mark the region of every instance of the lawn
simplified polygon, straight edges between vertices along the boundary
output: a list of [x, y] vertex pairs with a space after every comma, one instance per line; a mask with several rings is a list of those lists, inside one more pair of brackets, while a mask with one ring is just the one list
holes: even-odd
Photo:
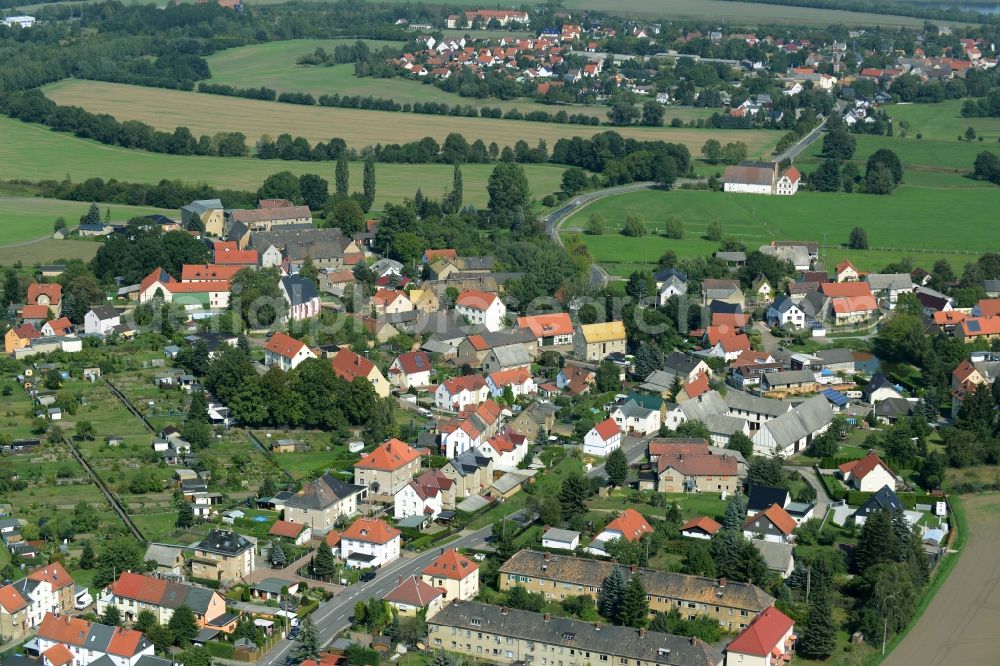
[[[717, 250], [719, 245], [702, 237], [713, 220], [722, 224], [724, 234], [755, 248], [777, 239], [826, 241], [828, 265], [849, 257], [861, 270], [878, 270], [891, 261], [910, 255], [920, 264], [930, 265], [939, 258], [947, 258], [959, 270], [983, 250], [981, 239], [989, 236], [995, 221], [996, 192], [993, 188], [935, 189], [904, 185], [892, 195], [883, 197], [860, 194], [802, 192], [792, 197], [772, 197], [697, 191], [644, 191], [600, 199], [578, 212], [563, 224], [563, 233], [582, 229], [591, 214], [598, 213], [606, 220], [604, 236], [583, 236], [595, 259], [615, 274], [627, 274], [638, 266], [652, 264], [668, 249], [683, 257], [706, 256]], [[878, 222], [865, 224], [873, 250], [857, 251], [842, 248], [852, 228], [867, 219]], [[640, 238], [623, 237], [618, 232], [629, 212], [644, 215], [650, 234]], [[685, 239], [676, 241], [656, 234], [669, 214], [679, 216], [685, 224]], [[956, 210], [963, 210], [963, 232], [958, 235], [941, 221], [952, 219]]]
[[[160, 129], [171, 131], [178, 126], [186, 126], [195, 134], [240, 131], [246, 135], [248, 144], [252, 145], [263, 135], [276, 136], [284, 132], [305, 137], [311, 142], [342, 138], [352, 147], [359, 148], [370, 145], [416, 141], [428, 136], [442, 142], [449, 133], [459, 132], [471, 142], [476, 139], [513, 147], [516, 142], [523, 139], [533, 146], [544, 139], [551, 148], [558, 139], [592, 135], [610, 128], [527, 121], [439, 116], [296, 105], [238, 98], [226, 98], [198, 93], [92, 81], [66, 80], [45, 87], [45, 94], [58, 103], [77, 105], [96, 113], [109, 113], [121, 121], [132, 119], [146, 122]], [[617, 129], [622, 136], [646, 140], [661, 140], [685, 143], [693, 153], [698, 152], [707, 139], [719, 135], [715, 130], [629, 127]], [[780, 136], [780, 132], [760, 130], [733, 131], [725, 135], [746, 142], [750, 155], [759, 155], [769, 150]]]
[[[0, 178], [38, 180], [63, 178], [68, 174], [76, 183], [97, 175], [132, 182], [156, 183], [166, 177], [177, 178], [190, 183], [204, 183], [214, 187], [254, 191], [267, 176], [285, 170], [298, 174], [319, 173], [332, 182], [334, 165], [330, 163], [166, 155], [107, 146], [0, 116], [0, 134], [5, 138], [0, 144]], [[438, 197], [451, 186], [452, 166], [441, 164], [376, 164], [376, 207], [412, 196], [419, 187], [429, 197]], [[487, 201], [486, 185], [493, 165], [464, 165], [465, 202], [483, 207]], [[559, 189], [563, 167], [558, 165], [526, 165], [525, 170], [534, 195], [539, 197]], [[59, 255], [55, 246], [32, 250], [32, 245], [24, 249], [24, 263], [78, 255]], [[351, 162], [352, 186], [360, 191], [362, 166], [361, 162]], [[51, 241], [69, 252], [73, 246], [67, 241]], [[91, 257], [98, 245], [87, 242]], [[0, 251], [0, 265], [10, 256]], [[112, 214], [120, 206], [112, 204]]]
[[968, 127], [973, 127], [977, 134], [984, 137], [984, 143], [997, 152], [997, 141], [1000, 136], [1000, 118], [963, 118], [960, 114], [961, 108], [965, 100], [950, 100], [935, 104], [897, 104], [884, 107], [895, 124], [897, 133], [901, 122], [905, 121], [909, 123], [909, 135], [914, 136], [920, 132], [925, 140], [940, 140], [954, 143], [959, 135], [963, 135]]
[[10, 266], [18, 262], [28, 266], [39, 264], [62, 263], [71, 259], [80, 259], [87, 262], [94, 257], [100, 247], [99, 243], [83, 240], [62, 240], [47, 239], [25, 245], [5, 246], [0, 246], [0, 266]]
[[[971, 172], [976, 155], [988, 148], [999, 153], [998, 146], [995, 141], [982, 143], [957, 140], [957, 135], [937, 140], [925, 138], [917, 139], [914, 133], [905, 138], [865, 135], [853, 135], [857, 141], [854, 159], [862, 172], [869, 156], [879, 149], [886, 148], [893, 150], [898, 156], [904, 167], [903, 181], [907, 182], [909, 172], [913, 170], [925, 170], [945, 173], [949, 172], [964, 174]], [[815, 141], [796, 164], [814, 165], [818, 163], [822, 149], [822, 141]], [[806, 170], [812, 171], [812, 166]]]
[[[58, 217], [63, 217], [71, 228], [77, 225], [80, 217], [86, 214], [89, 204], [85, 202], [75, 202], [34, 197], [14, 197], [0, 196], [0, 238], [3, 244], [16, 244], [31, 240], [49, 238], [53, 230], [53, 224]], [[102, 216], [110, 208], [112, 222], [123, 222], [133, 217], [158, 213], [169, 215], [175, 212], [156, 208], [116, 205], [101, 207]]]

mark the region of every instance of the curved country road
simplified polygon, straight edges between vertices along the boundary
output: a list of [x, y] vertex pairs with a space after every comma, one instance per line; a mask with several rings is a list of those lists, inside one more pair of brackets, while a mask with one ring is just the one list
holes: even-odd
[[974, 666], [1000, 663], [1000, 588], [1000, 513], [1000, 494], [967, 496], [963, 498], [969, 532], [967, 542], [956, 565], [923, 614], [902, 641], [882, 662], [883, 666], [901, 666], [955, 664]]

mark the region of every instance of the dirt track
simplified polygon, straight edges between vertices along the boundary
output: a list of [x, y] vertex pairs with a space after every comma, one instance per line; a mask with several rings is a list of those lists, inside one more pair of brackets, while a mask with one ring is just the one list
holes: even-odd
[[897, 648], [883, 662], [884, 666], [901, 666], [959, 664], [974, 666], [1000, 663], [1000, 585], [1000, 495], [966, 497], [965, 506], [970, 531], [966, 546], [955, 568], [916, 625]]

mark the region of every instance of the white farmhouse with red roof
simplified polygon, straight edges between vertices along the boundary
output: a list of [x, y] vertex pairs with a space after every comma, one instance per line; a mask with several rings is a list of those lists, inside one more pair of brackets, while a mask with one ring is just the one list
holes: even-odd
[[891, 490], [896, 491], [896, 476], [888, 466], [873, 452], [869, 452], [864, 458], [839, 465], [839, 469], [845, 483], [849, 484], [857, 490], [864, 492], [876, 492], [888, 485]]
[[622, 434], [620, 427], [611, 417], [594, 426], [584, 437], [583, 452], [589, 455], [604, 457], [620, 447]]
[[455, 311], [467, 318], [471, 324], [483, 325], [488, 331], [493, 332], [501, 330], [504, 326], [506, 313], [506, 308], [497, 294], [478, 290], [469, 290], [461, 292], [455, 302]]
[[430, 384], [432, 366], [427, 352], [421, 351], [413, 351], [400, 354], [390, 366], [388, 372], [390, 384], [405, 392], [411, 388], [425, 387]]
[[726, 663], [748, 666], [776, 666], [792, 659], [792, 650], [795, 640], [793, 620], [771, 605], [758, 615], [726, 648]]
[[622, 539], [629, 542], [638, 542], [645, 534], [652, 534], [654, 530], [640, 513], [633, 509], [626, 509], [615, 519], [610, 522], [591, 542], [585, 550], [590, 553], [602, 556], [609, 556], [604, 547], [606, 543], [615, 539]]
[[363, 517], [357, 519], [354, 523], [340, 534], [340, 556], [351, 568], [377, 568], [400, 557], [400, 531], [381, 520]]
[[490, 398], [490, 391], [486, 381], [481, 375], [468, 375], [449, 379], [439, 385], [435, 391], [435, 406], [439, 409], [447, 411], [459, 411], [471, 405], [478, 405]]
[[275, 332], [265, 347], [265, 365], [277, 367], [285, 371], [292, 370], [305, 360], [317, 357], [310, 348], [304, 343], [280, 331]]

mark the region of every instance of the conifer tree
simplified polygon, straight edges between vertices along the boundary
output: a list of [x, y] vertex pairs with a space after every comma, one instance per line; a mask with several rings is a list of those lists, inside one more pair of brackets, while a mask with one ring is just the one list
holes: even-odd
[[638, 576], [634, 574], [627, 583], [617, 615], [617, 624], [636, 628], [645, 626], [649, 610], [646, 592]]
[[611, 621], [615, 621], [618, 616], [620, 606], [623, 600], [626, 584], [624, 577], [619, 568], [615, 567], [607, 578], [603, 582], [601, 590], [598, 596], [598, 610], [603, 616]]
[[833, 621], [829, 590], [822, 589], [813, 594], [810, 602], [808, 614], [802, 629], [802, 634], [797, 647], [798, 653], [811, 659], [825, 659], [831, 655], [836, 645], [836, 635], [837, 629]]

